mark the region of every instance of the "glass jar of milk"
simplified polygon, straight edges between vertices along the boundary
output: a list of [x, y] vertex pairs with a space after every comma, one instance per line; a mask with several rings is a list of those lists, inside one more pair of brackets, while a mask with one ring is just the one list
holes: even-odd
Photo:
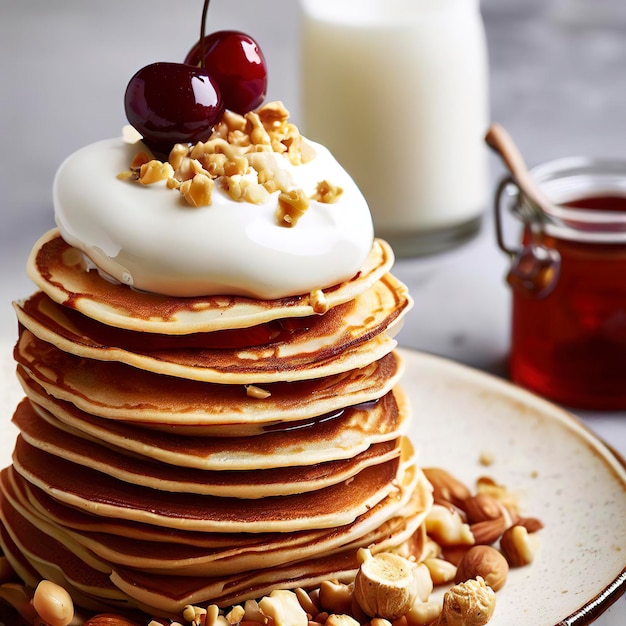
[[398, 256], [414, 256], [444, 250], [472, 237], [477, 231], [489, 197], [488, 158], [484, 137], [489, 124], [487, 48], [478, 0], [301, 0], [301, 126], [306, 136], [327, 146], [354, 178], [369, 202], [377, 235], [390, 241]]

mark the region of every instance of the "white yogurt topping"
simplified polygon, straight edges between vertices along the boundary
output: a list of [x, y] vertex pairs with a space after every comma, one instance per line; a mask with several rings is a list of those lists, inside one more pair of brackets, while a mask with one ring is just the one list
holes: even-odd
[[145, 185], [119, 180], [116, 176], [128, 167], [141, 145], [131, 145], [118, 138], [87, 145], [67, 158], [56, 173], [53, 191], [56, 224], [67, 243], [82, 250], [100, 270], [117, 280], [141, 290], [179, 297], [224, 294], [269, 299], [302, 294], [350, 279], [364, 263], [373, 242], [373, 227], [367, 203], [352, 179], [324, 147], [310, 142], [316, 152], [315, 158], [303, 165], [294, 166], [283, 155], [275, 155], [291, 175], [295, 186], [312, 196], [319, 181], [326, 180], [344, 190], [336, 203], [326, 204], [312, 200], [308, 209], [293, 228], [280, 226], [275, 219], [279, 192], [272, 193], [270, 202], [261, 205], [233, 201], [216, 181], [211, 206], [189, 207], [176, 190], [166, 189], [165, 182]]

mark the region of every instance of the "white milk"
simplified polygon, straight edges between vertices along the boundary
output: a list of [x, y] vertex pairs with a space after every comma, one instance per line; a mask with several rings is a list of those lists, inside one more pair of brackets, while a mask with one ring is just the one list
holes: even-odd
[[377, 235], [388, 238], [400, 255], [419, 254], [444, 248], [476, 231], [489, 194], [487, 155], [484, 138], [489, 123], [487, 51], [478, 0], [301, 0], [302, 8], [302, 128], [305, 135], [328, 146], [360, 186], [370, 204]]

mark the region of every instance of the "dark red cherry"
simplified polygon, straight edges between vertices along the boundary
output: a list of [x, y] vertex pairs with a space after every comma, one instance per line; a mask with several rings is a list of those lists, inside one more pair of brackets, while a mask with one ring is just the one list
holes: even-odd
[[204, 37], [204, 46], [201, 40], [197, 42], [187, 55], [184, 63], [204, 67], [216, 81], [222, 94], [225, 108], [243, 114], [260, 106], [265, 98], [267, 90], [267, 72], [265, 60], [259, 45], [253, 38], [239, 31], [226, 30], [214, 32]]
[[158, 157], [168, 153], [175, 143], [193, 143], [207, 140], [214, 126], [220, 119], [223, 113], [224, 107], [219, 88], [206, 69], [178, 63], [158, 62], [147, 66], [141, 69], [131, 78], [126, 89], [124, 101], [126, 116], [131, 125], [142, 135], [146, 144]]

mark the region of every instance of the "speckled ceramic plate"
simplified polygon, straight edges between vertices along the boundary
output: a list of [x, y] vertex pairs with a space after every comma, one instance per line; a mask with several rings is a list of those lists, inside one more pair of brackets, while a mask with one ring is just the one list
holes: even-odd
[[[623, 460], [618, 459], [572, 415], [533, 395], [494, 377], [449, 361], [404, 349], [402, 354], [407, 366], [402, 384], [409, 397], [414, 417], [411, 429], [420, 465], [445, 467], [471, 487], [479, 476], [488, 475], [520, 496], [523, 513], [540, 518], [545, 526], [541, 533], [541, 550], [532, 566], [511, 570], [507, 584], [497, 595], [497, 607], [489, 626], [579, 626], [593, 622], [626, 588], [626, 467]], [[488, 467], [480, 463], [480, 456], [494, 459]]]
[[[623, 461], [618, 459], [574, 417], [551, 404], [498, 379], [443, 359], [405, 350], [401, 352], [407, 366], [402, 385], [409, 396], [414, 415], [411, 435], [419, 450], [421, 466], [443, 466], [471, 485], [480, 475], [488, 475], [520, 495], [524, 513], [541, 518], [546, 527], [541, 531], [541, 549], [536, 561], [530, 566], [511, 571], [507, 585], [498, 593], [497, 608], [489, 626], [579, 626], [590, 623], [626, 589], [626, 469]], [[8, 465], [15, 432], [9, 422], [13, 402], [21, 395], [17, 384], [6, 387], [13, 368], [5, 357], [11, 353], [6, 349], [2, 355], [2, 415], [0, 419], [0, 465]], [[493, 458], [493, 463], [487, 467], [480, 463], [480, 456]]]

